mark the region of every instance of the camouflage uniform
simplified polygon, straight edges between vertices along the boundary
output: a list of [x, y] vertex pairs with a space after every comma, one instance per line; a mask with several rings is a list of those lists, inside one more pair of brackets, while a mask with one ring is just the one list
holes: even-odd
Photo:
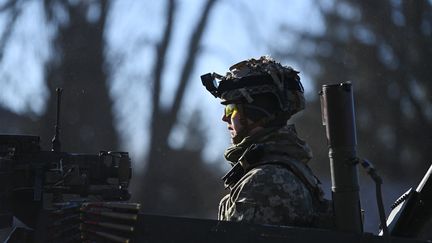
[[[202, 83], [210, 93], [221, 100], [224, 105], [235, 104], [242, 116], [240, 121], [245, 128], [235, 134], [232, 138], [234, 145], [226, 150], [225, 157], [233, 167], [224, 178], [225, 186], [230, 189], [230, 193], [221, 200], [219, 207], [219, 220], [239, 221], [266, 224], [289, 225], [328, 228], [332, 227], [332, 214], [329, 201], [325, 200], [317, 179], [307, 165], [312, 156], [309, 146], [305, 142], [298, 138], [293, 126], [286, 125], [291, 116], [305, 108], [304, 90], [300, 81], [299, 72], [288, 66], [284, 66], [267, 56], [263, 56], [258, 59], [253, 58], [234, 64], [224, 76], [214, 73], [209, 73], [201, 76]], [[262, 129], [255, 133], [251, 133], [252, 129], [258, 127]], [[259, 116], [253, 116], [257, 110]], [[246, 122], [247, 118], [253, 123]]]
[[319, 186], [319, 182], [306, 164], [312, 156], [311, 151], [306, 143], [297, 137], [294, 127], [290, 125], [279, 129], [275, 128], [267, 128], [250, 137], [246, 137], [242, 142], [228, 149], [225, 155], [227, 159], [233, 163], [233, 169], [224, 177], [226, 186], [230, 188], [230, 193], [221, 200], [219, 207], [219, 220], [239, 221], [255, 223], [328, 228], [332, 227], [330, 203], [322, 197], [323, 193]]

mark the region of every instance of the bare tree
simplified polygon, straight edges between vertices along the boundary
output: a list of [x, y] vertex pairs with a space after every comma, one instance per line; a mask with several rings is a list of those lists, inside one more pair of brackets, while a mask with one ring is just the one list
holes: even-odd
[[[63, 148], [70, 151], [95, 153], [101, 150], [117, 150], [117, 137], [113, 123], [111, 107], [111, 100], [108, 94], [107, 75], [104, 67], [105, 63], [104, 51], [105, 45], [104, 35], [106, 19], [110, 8], [110, 2], [106, 0], [90, 1], [72, 1], [44, 0], [44, 4], [47, 21], [57, 27], [57, 32], [53, 41], [55, 56], [48, 64], [46, 68], [47, 83], [51, 94], [49, 98], [47, 111], [40, 121], [40, 130], [47, 141], [53, 132], [53, 125], [55, 121], [55, 91], [56, 87], [64, 88], [62, 104], [62, 132], [61, 137]], [[97, 8], [100, 13], [90, 17], [89, 8]], [[60, 16], [59, 9], [63, 9], [64, 16]], [[65, 17], [67, 22], [61, 22]]]
[[[112, 120], [111, 105], [107, 84], [108, 74], [104, 67], [105, 31], [111, 5], [109, 0], [78, 1], [44, 0], [43, 3], [47, 22], [56, 28], [53, 44], [53, 58], [46, 66], [46, 77], [50, 95], [45, 114], [40, 118], [39, 126], [27, 129], [42, 136], [45, 149], [50, 147], [49, 140], [54, 133], [55, 110], [55, 87], [64, 87], [62, 106], [62, 130], [61, 137], [63, 150], [78, 152], [95, 152], [102, 149], [117, 149], [117, 138]], [[152, 86], [152, 93], [150, 145], [144, 176], [141, 187], [135, 192], [134, 199], [139, 199], [143, 204], [144, 210], [148, 212], [184, 215], [208, 216], [210, 211], [215, 212], [222, 188], [218, 180], [219, 170], [208, 165], [201, 159], [201, 151], [205, 142], [204, 132], [199, 129], [200, 117], [198, 110], [194, 114], [194, 118], [187, 124], [189, 132], [187, 138], [190, 144], [195, 144], [176, 151], [168, 145], [168, 139], [180, 115], [180, 109], [186, 95], [186, 88], [192, 79], [191, 75], [200, 53], [200, 44], [216, 0], [209, 0], [205, 2], [188, 41], [187, 53], [184, 58], [172, 107], [164, 108], [161, 104], [161, 91], [162, 75], [166, 72], [167, 52], [169, 48], [174, 48], [173, 34], [178, 1], [169, 0], [167, 5], [166, 22], [161, 40], [156, 46], [157, 54], [151, 74]], [[8, 5], [8, 10], [21, 5], [14, 5], [12, 0]], [[0, 38], [0, 47], [4, 38]], [[89, 11], [95, 8], [99, 11]]]
[[[161, 77], [165, 69], [167, 49], [174, 45], [172, 41], [172, 35], [177, 4], [175, 0], [169, 0], [166, 15], [166, 22], [162, 38], [157, 47], [157, 55], [152, 74], [153, 80], [151, 132], [150, 146], [147, 165], [140, 195], [144, 211], [153, 213], [186, 214], [202, 215], [211, 208], [216, 209], [216, 204], [219, 193], [212, 193], [209, 199], [208, 192], [217, 190], [217, 180], [212, 168], [204, 164], [200, 155], [202, 147], [198, 147], [193, 150], [176, 151], [168, 146], [168, 139], [178, 119], [180, 108], [186, 94], [186, 88], [191, 79], [192, 72], [199, 54], [200, 43], [210, 17], [210, 13], [215, 4], [216, 0], [207, 0], [188, 42], [188, 49], [183, 65], [173, 103], [170, 108], [165, 109], [160, 105]], [[192, 125], [197, 131], [199, 122], [199, 115]], [[214, 202], [211, 206], [205, 204], [210, 201]], [[198, 178], [207, 178], [199, 182]], [[191, 133], [198, 132], [191, 129]], [[203, 143], [203, 138], [199, 138]]]
[[[20, 124], [20, 133], [33, 133], [41, 136], [42, 145], [46, 149], [51, 148], [50, 141], [54, 133], [55, 111], [55, 88], [60, 87], [64, 88], [62, 106], [62, 116], [61, 123], [62, 133], [61, 137], [63, 149], [76, 152], [97, 152], [101, 150], [115, 150], [117, 146], [117, 136], [112, 122], [111, 103], [106, 84], [107, 77], [105, 67], [104, 50], [105, 46], [104, 33], [107, 16], [110, 7], [108, 0], [86, 1], [71, 1], [45, 0], [35, 4], [43, 4], [46, 22], [39, 23], [40, 28], [55, 27], [51, 60], [47, 63], [43, 62], [31, 64], [45, 67], [46, 83], [50, 94], [48, 98], [46, 112], [39, 117], [33, 117], [34, 122], [22, 116], [21, 122], [4, 125], [13, 126]], [[14, 35], [15, 24], [21, 16], [22, 10], [31, 5], [32, 1], [8, 0], [0, 6], [0, 13], [6, 17], [6, 27], [0, 37], [0, 63], [3, 59], [5, 50], [19, 37]], [[9, 77], [2, 77], [3, 81]]]
[[[432, 126], [431, 84], [428, 80], [431, 74], [432, 66], [428, 59], [432, 52], [431, 31], [432, 16], [430, 1], [404, 1], [400, 2], [384, 1], [361, 1], [339, 0], [328, 6], [322, 6], [318, 0], [315, 5], [320, 7], [326, 25], [324, 34], [298, 33], [299, 38], [297, 50], [304, 50], [309, 45], [309, 52], [294, 51], [289, 48], [279, 48], [279, 56], [303, 60], [305, 72], [314, 74], [316, 88], [323, 83], [334, 83], [349, 80], [353, 81], [356, 94], [359, 137], [359, 147], [361, 154], [375, 161], [388, 175], [397, 178], [418, 178], [429, 165], [429, 145], [432, 138], [428, 132]], [[293, 30], [286, 26], [281, 29], [287, 33], [293, 33]], [[317, 100], [311, 107], [319, 112], [319, 105]], [[310, 69], [319, 66], [318, 70]], [[319, 117], [309, 118], [319, 120]]]

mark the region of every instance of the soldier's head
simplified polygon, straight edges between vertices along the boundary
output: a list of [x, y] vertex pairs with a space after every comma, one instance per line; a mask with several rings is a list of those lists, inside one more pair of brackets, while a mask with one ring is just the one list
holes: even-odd
[[284, 66], [267, 56], [263, 56], [258, 59], [251, 59], [240, 62], [230, 67], [229, 72], [224, 76], [214, 73], [209, 73], [201, 76], [202, 81], [207, 90], [216, 97], [222, 99], [221, 103], [226, 106], [222, 120], [228, 123], [228, 127], [234, 144], [239, 143], [245, 136], [249, 135], [258, 129], [264, 127], [284, 126], [289, 118], [296, 113], [304, 109], [305, 105], [302, 85], [297, 71], [288, 66]]

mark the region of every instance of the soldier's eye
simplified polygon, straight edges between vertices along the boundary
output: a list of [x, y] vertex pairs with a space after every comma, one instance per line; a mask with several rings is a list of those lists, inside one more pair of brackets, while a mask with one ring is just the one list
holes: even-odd
[[229, 104], [225, 106], [225, 111], [224, 109], [225, 115], [226, 117], [230, 117], [231, 116], [236, 112], [238, 111], [238, 109], [236, 105], [234, 104]]

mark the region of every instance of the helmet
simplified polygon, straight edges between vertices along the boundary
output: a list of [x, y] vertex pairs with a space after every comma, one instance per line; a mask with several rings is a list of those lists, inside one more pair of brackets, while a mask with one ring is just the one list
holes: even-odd
[[[277, 62], [269, 56], [263, 56], [258, 59], [251, 58], [240, 62], [231, 66], [225, 76], [214, 73], [209, 73], [201, 76], [202, 82], [209, 92], [218, 98], [223, 99], [222, 104], [237, 103], [246, 104], [250, 104], [254, 102], [254, 98], [262, 94], [268, 94], [273, 95], [279, 105], [278, 113], [283, 114], [287, 119], [305, 108], [304, 91], [303, 87], [300, 81], [299, 72], [288, 66], [284, 66]], [[216, 79], [220, 80], [218, 83]]]

